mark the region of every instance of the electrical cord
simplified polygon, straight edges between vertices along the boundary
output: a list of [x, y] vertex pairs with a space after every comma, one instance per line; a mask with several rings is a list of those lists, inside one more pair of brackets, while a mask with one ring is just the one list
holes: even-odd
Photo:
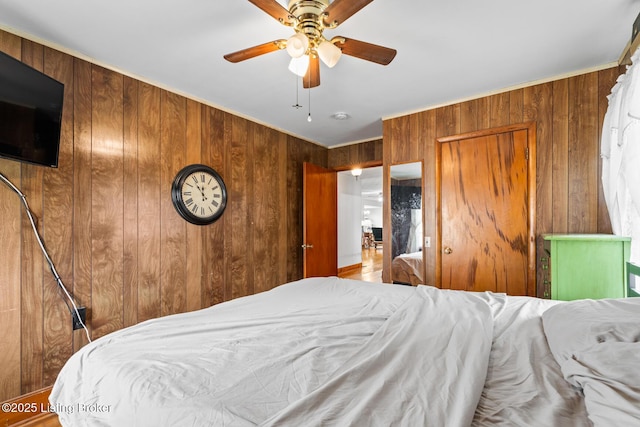
[[[81, 317], [77, 306], [73, 298], [67, 290], [62, 281], [46, 249], [37, 229], [32, 213], [27, 202], [26, 197], [13, 183], [0, 172], [0, 179], [20, 197], [25, 209], [38, 243], [41, 249], [45, 259], [60, 290], [61, 290], [73, 307], [73, 312], [75, 312], [76, 318], [83, 328], [87, 336], [88, 342], [92, 341], [87, 327]], [[73, 313], [67, 301], [63, 299], [70, 313]]]

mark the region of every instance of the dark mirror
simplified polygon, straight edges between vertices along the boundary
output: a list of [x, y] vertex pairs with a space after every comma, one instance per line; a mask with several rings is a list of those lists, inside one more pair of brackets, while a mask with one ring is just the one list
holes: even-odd
[[391, 249], [392, 267], [391, 276], [394, 283], [413, 285], [424, 283], [423, 236], [423, 227], [422, 162], [392, 165], [390, 169], [391, 187], [390, 195], [391, 217]]

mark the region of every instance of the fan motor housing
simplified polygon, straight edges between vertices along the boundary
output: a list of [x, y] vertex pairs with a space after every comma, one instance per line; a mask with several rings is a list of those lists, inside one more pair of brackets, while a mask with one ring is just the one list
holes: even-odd
[[290, 0], [288, 5], [288, 9], [291, 15], [298, 18], [302, 15], [307, 14], [312, 14], [318, 16], [320, 16], [329, 4], [329, 0]]
[[291, 0], [289, 3], [289, 12], [295, 18], [297, 22], [295, 26], [296, 30], [306, 35], [309, 39], [312, 45], [315, 45], [321, 37], [324, 28], [322, 20], [322, 16], [324, 11], [329, 4], [329, 0]]

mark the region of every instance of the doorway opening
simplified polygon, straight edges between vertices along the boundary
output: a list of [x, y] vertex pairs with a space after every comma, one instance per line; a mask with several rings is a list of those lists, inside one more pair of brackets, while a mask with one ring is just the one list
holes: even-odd
[[382, 197], [383, 187], [383, 172], [382, 165], [363, 169], [362, 174], [356, 177], [349, 170], [338, 172], [337, 182], [338, 196], [338, 277], [382, 283], [383, 254], [385, 249], [382, 243], [383, 205]]

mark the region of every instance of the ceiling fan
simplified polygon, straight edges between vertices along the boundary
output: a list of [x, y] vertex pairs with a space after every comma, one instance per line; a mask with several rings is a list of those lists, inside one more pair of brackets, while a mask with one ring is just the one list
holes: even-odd
[[292, 27], [295, 31], [294, 35], [287, 39], [275, 40], [225, 55], [226, 60], [236, 63], [285, 48], [292, 58], [289, 67], [291, 71], [303, 78], [303, 88], [310, 88], [320, 85], [320, 59], [330, 68], [334, 66], [343, 54], [384, 65], [390, 64], [396, 54], [396, 50], [381, 46], [340, 36], [326, 39], [323, 34], [324, 29], [334, 29], [374, 0], [335, 0], [331, 2], [327, 0], [289, 0], [288, 11], [275, 0], [248, 0], [253, 4], [286, 26]]

